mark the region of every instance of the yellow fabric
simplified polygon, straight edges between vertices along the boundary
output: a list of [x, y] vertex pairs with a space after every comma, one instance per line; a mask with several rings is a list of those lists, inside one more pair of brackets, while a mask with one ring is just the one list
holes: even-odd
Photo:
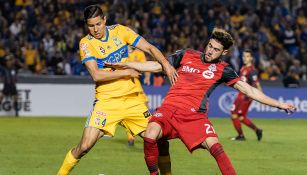
[[230, 21], [234, 23], [239, 23], [243, 21], [244, 19], [245, 21], [245, 17], [242, 15], [233, 15], [232, 17], [231, 15]]
[[[112, 71], [108, 68], [103, 68], [105, 62], [110, 62], [114, 63], [119, 62], [126, 62], [128, 57], [128, 45], [132, 45], [135, 46], [141, 37], [129, 28], [125, 26], [119, 25], [114, 25], [112, 26], [106, 26], [106, 33], [103, 39], [96, 39], [90, 35], [88, 35], [81, 39], [80, 44], [80, 56], [83, 63], [90, 60], [95, 60], [99, 69], [102, 69], [108, 71]], [[96, 83], [96, 98], [100, 100], [101, 99], [106, 99], [128, 95], [133, 93], [140, 92], [140, 90], [135, 84], [131, 78], [123, 78], [112, 81]]]
[[79, 159], [74, 158], [71, 152], [71, 149], [66, 155], [66, 156], [62, 165], [57, 174], [58, 175], [65, 175], [69, 174], [76, 164], [78, 163]]
[[36, 60], [35, 60], [37, 56], [37, 54], [36, 50], [32, 49], [26, 49], [25, 52], [25, 64], [28, 65], [34, 65]]
[[297, 19], [297, 23], [300, 25], [307, 25], [307, 18], [303, 16], [298, 16]]
[[[134, 62], [144, 62], [146, 61], [146, 57], [144, 52], [138, 49], [134, 49], [131, 53], [130, 51], [129, 54], [127, 61]], [[142, 85], [139, 79], [138, 78], [134, 78], [134, 82], [139, 91], [141, 100], [145, 102], [144, 103], [148, 102], [148, 99], [142, 87]]]
[[105, 100], [98, 100], [95, 104], [93, 110], [87, 120], [85, 127], [94, 127], [104, 131], [106, 136], [114, 136], [117, 125], [122, 123], [122, 125], [130, 131], [133, 135], [137, 135], [145, 130], [148, 123], [148, 118], [150, 114], [147, 107], [144, 102], [140, 100], [139, 93], [136, 93], [128, 95], [122, 97]]

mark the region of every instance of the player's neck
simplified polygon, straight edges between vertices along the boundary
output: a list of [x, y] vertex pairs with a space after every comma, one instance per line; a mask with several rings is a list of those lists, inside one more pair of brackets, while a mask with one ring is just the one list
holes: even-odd
[[246, 66], [244, 67], [249, 67], [253, 65], [249, 63], [244, 65]]

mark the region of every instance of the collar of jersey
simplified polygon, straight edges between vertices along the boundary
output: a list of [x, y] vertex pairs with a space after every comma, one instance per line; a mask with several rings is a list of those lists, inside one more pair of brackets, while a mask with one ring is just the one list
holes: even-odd
[[106, 27], [106, 38], [104, 40], [100, 39], [100, 41], [104, 42], [108, 41], [109, 33], [107, 26]]

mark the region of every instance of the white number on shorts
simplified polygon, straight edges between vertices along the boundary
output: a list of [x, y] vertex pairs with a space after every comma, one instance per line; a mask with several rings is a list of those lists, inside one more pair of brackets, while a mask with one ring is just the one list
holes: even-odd
[[215, 132], [214, 128], [210, 125], [208, 124], [204, 124], [206, 128], [206, 133], [208, 134], [212, 133], [216, 133]]

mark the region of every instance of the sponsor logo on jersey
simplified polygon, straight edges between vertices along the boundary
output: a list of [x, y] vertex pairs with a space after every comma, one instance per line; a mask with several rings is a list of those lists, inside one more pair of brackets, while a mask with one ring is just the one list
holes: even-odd
[[103, 116], [106, 116], [106, 113], [101, 111], [96, 111], [96, 114]]
[[143, 113], [143, 114], [145, 118], [147, 118], [151, 116], [151, 114], [148, 110]]
[[188, 66], [183, 66], [182, 69], [182, 71], [192, 73], [199, 73], [202, 72], [198, 69]]
[[112, 38], [113, 43], [117, 46], [121, 45], [122, 43], [122, 41], [116, 36]]

